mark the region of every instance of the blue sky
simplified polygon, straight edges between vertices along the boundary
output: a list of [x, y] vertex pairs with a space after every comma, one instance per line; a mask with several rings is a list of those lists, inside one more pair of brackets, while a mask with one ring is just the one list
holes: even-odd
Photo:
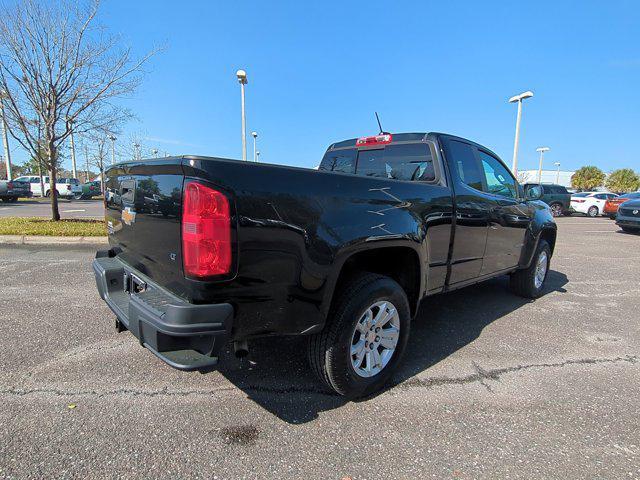
[[558, 160], [566, 170], [593, 163], [606, 170], [623, 167], [640, 168], [640, 154], [637, 143], [640, 120], [640, 97], [636, 93], [640, 78], [640, 2], [490, 2], [331, 2], [187, 1], [179, 2], [107, 0], [101, 5], [100, 22], [140, 53], [163, 42], [168, 48], [152, 60], [143, 88], [125, 102], [141, 120], [127, 125], [126, 132], [138, 132], [149, 138], [147, 145], [176, 154], [202, 154], [239, 158], [241, 154], [240, 123], [240, 94], [234, 71], [241, 67], [248, 71], [247, 102], [248, 131], [258, 130], [261, 159], [267, 162], [312, 167], [319, 162], [328, 144], [338, 140], [378, 133], [373, 111], [378, 110], [387, 131], [442, 131], [470, 138], [495, 150], [509, 165], [511, 161], [516, 110], [506, 99], [529, 88], [536, 95], [524, 104], [519, 168], [537, 168], [536, 146], [547, 145], [552, 149], [545, 157], [548, 168]]

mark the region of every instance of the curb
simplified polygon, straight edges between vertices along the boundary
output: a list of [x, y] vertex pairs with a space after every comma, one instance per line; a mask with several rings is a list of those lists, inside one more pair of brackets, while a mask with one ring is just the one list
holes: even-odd
[[39, 236], [17, 235], [0, 235], [0, 245], [69, 245], [103, 245], [108, 243], [108, 240], [106, 236], [95, 237], [69, 236]]

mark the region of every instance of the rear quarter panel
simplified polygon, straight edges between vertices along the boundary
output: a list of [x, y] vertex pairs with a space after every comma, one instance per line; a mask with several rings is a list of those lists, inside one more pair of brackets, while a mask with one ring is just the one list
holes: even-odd
[[[184, 160], [185, 175], [202, 179], [231, 193], [237, 214], [238, 269], [235, 279], [223, 283], [193, 284], [192, 297], [195, 302], [230, 301], [236, 308], [236, 337], [277, 333], [297, 333], [315, 331], [322, 327], [341, 265], [351, 255], [361, 250], [387, 246], [408, 246], [416, 252], [422, 265], [442, 265], [442, 283], [445, 275], [451, 227], [452, 203], [448, 187], [413, 182], [406, 182], [230, 160], [192, 157]], [[420, 292], [426, 291], [429, 280], [423, 272]]]

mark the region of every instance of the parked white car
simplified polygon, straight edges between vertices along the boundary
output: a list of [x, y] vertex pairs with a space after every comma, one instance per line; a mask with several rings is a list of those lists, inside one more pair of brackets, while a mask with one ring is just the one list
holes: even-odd
[[[78, 179], [70, 178], [58, 178], [56, 184], [56, 188], [59, 197], [73, 198], [74, 196], [82, 193], [82, 187]], [[33, 196], [43, 196], [41, 191], [40, 176], [23, 176], [16, 179], [17, 180], [29, 183], [31, 192]], [[43, 176], [44, 188], [44, 196], [50, 196], [50, 180], [48, 176]]]
[[595, 217], [604, 214], [604, 210], [605, 202], [610, 199], [615, 198], [619, 195], [607, 192], [582, 192], [571, 195], [571, 206], [576, 212], [585, 214], [591, 217]]

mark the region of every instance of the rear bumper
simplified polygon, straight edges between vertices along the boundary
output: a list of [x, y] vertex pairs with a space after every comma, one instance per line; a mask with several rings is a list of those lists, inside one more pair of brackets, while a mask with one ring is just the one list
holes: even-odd
[[[230, 304], [195, 305], [187, 302], [157, 285], [116, 257], [109, 257], [109, 251], [97, 252], [93, 265], [97, 287], [101, 297], [115, 314], [120, 322], [138, 339], [141, 344], [170, 366], [182, 370], [197, 370], [209, 368], [217, 364], [219, 353], [229, 338], [233, 321], [234, 310]], [[130, 285], [132, 274], [144, 283], [146, 290], [139, 293], [130, 293], [125, 290], [125, 284]]]

